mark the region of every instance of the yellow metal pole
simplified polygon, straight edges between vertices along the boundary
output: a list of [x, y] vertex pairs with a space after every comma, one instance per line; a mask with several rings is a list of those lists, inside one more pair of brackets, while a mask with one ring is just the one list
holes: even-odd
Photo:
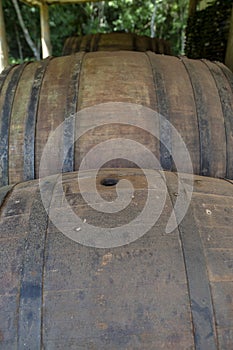
[[4, 20], [2, 4], [2, 0], [0, 0], [0, 73], [8, 64], [8, 48], [6, 39], [5, 24]]
[[40, 5], [40, 13], [41, 29], [41, 33], [42, 53], [42, 57], [45, 58], [52, 55], [52, 48], [50, 38], [49, 18], [49, 14], [48, 5], [43, 3], [43, 4]]

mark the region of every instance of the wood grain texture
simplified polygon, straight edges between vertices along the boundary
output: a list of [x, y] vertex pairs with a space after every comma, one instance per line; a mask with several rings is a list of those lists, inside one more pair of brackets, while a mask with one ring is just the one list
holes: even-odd
[[[69, 56], [54, 58], [43, 64], [46, 68], [38, 81], [35, 73], [41, 63], [31, 63], [27, 65], [17, 83], [9, 111], [3, 108], [10, 82], [17, 67], [13, 67], [4, 77], [0, 97], [0, 105], [2, 109], [0, 125], [4, 134], [0, 151], [2, 160], [1, 173], [1, 183], [5, 185], [26, 179], [38, 178], [41, 158], [46, 142], [53, 131], [65, 121], [58, 138], [51, 148], [44, 170], [47, 175], [58, 173], [62, 169], [59, 164], [64, 160], [63, 172], [78, 170], [83, 157], [95, 146], [105, 141], [118, 138], [134, 140], [148, 148], [156, 157], [164, 169], [174, 171], [177, 167], [184, 172], [188, 172], [187, 164], [184, 160], [184, 155], [168, 122], [174, 126], [186, 145], [192, 161], [194, 174], [233, 179], [233, 137], [233, 125], [231, 116], [233, 112], [233, 75], [225, 66], [205, 61], [139, 52], [120, 51], [112, 52], [99, 51], [87, 53], [82, 52]], [[166, 121], [156, 120], [149, 126], [145, 110], [140, 116], [140, 128], [130, 125], [123, 125], [120, 121], [124, 112], [126, 124], [133, 116], [137, 121], [137, 116], [132, 108], [128, 109], [128, 117], [125, 104], [137, 105], [140, 111], [143, 106], [163, 115]], [[126, 161], [122, 158], [108, 162], [108, 167], [135, 167], [135, 164]], [[107, 125], [97, 126], [97, 122], [96, 106], [104, 103], [102, 121]], [[93, 129], [84, 134], [68, 151], [68, 157], [65, 156], [69, 142], [88, 127]], [[78, 115], [76, 122], [69, 123], [69, 116], [86, 109], [86, 113]], [[145, 160], [145, 168], [152, 168], [156, 164], [146, 163], [145, 155], [142, 151], [138, 158]], [[159, 130], [160, 141], [148, 132], [148, 128], [153, 133]], [[28, 128], [32, 115], [34, 127]], [[95, 162], [89, 162], [89, 169], [93, 168]], [[166, 145], [170, 147], [171, 155], [167, 150]], [[172, 160], [176, 154], [176, 165]], [[112, 103], [108, 110], [107, 103]]]
[[63, 55], [69, 55], [81, 51], [87, 52], [102, 51], [117, 51], [121, 50], [132, 51], [138, 51], [142, 52], [150, 50], [151, 51], [160, 54], [171, 54], [171, 48], [169, 42], [162, 39], [155, 38], [151, 38], [147, 36], [140, 36], [136, 34], [130, 33], [120, 33], [116, 32], [114, 33], [108, 33], [104, 34], [102, 33], [92, 34], [81, 36], [68, 37], [65, 41], [63, 49]]
[[[10, 129], [11, 120], [11, 116], [15, 94], [18, 86], [18, 82], [27, 63], [23, 64], [12, 68], [7, 77], [5, 82], [7, 85], [5, 92], [3, 96], [1, 108], [0, 123], [0, 186], [6, 186], [9, 182], [9, 138], [11, 127]], [[7, 78], [10, 76], [9, 81]]]
[[[48, 218], [41, 201], [37, 180], [19, 184], [12, 188], [4, 188], [0, 190], [2, 200], [0, 228], [1, 255], [0, 282], [0, 301], [2, 313], [0, 319], [0, 347], [12, 349], [27, 343], [34, 349], [82, 349], [87, 346], [91, 349], [178, 349], [217, 349], [225, 350], [233, 347], [232, 281], [233, 223], [233, 185], [228, 181], [194, 176], [194, 190], [189, 210], [181, 224], [170, 234], [165, 233], [166, 224], [171, 214], [176, 198], [177, 176], [172, 173], [166, 173], [167, 191], [165, 205], [159, 219], [150, 230], [138, 240], [121, 247], [100, 249], [84, 246], [71, 240], [58, 230]], [[109, 201], [116, 200], [115, 187], [106, 187], [100, 184], [103, 179], [111, 177], [130, 180], [134, 188], [134, 197], [126, 209], [116, 214], [101, 214], [90, 207], [82, 198], [76, 173], [67, 173], [62, 178], [63, 193], [58, 192], [57, 177], [47, 177], [46, 182], [47, 189], [51, 195], [48, 199], [48, 208], [53, 208], [59, 217], [64, 216], [63, 221], [66, 228], [66, 216], [64, 212], [64, 197], [80, 218], [95, 226], [98, 236], [98, 227], [122, 225], [132, 220], [144, 207], [148, 192], [147, 181], [140, 169], [102, 169], [96, 178], [97, 188], [102, 197]], [[86, 191], [91, 194], [89, 182], [93, 175], [93, 171], [87, 171], [80, 174], [80, 180]], [[154, 196], [160, 195], [161, 189], [155, 187], [157, 175], [153, 171], [154, 185]], [[189, 182], [189, 175], [186, 175], [184, 181]], [[214, 311], [210, 318], [209, 307]], [[152, 219], [147, 217], [144, 222]]]

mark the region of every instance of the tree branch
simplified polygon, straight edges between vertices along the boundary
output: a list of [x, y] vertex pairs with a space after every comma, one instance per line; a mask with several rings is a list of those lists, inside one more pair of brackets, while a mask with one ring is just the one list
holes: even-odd
[[156, 33], [155, 32], [155, 22], [157, 10], [157, 4], [156, 0], [154, 0], [154, 8], [151, 20], [151, 38], [154, 38]]
[[19, 22], [22, 30], [24, 34], [26, 40], [33, 53], [35, 58], [38, 60], [40, 60], [40, 54], [37, 49], [26, 27], [23, 19], [21, 13], [17, 0], [12, 0], [12, 2], [14, 6]]

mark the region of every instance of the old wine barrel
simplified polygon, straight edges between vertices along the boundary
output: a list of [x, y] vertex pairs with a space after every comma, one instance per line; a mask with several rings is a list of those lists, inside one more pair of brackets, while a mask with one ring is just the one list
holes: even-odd
[[[64, 168], [65, 172], [77, 170], [85, 154], [94, 146], [104, 141], [114, 138], [132, 139], [144, 145], [153, 152], [165, 170], [176, 170], [177, 165], [182, 172], [189, 171], [180, 150], [175, 141], [175, 137], [170, 124], [161, 120], [149, 125], [147, 115], [141, 106], [156, 111], [172, 124], [182, 138], [188, 149], [193, 165], [194, 174], [216, 177], [225, 177], [233, 179], [233, 74], [223, 65], [206, 61], [159, 55], [149, 52], [144, 53], [120, 51], [114, 52], [79, 53], [73, 55], [56, 58], [49, 58], [43, 61], [14, 66], [3, 71], [0, 80], [0, 186], [31, 179], [38, 178], [40, 162], [43, 150], [51, 132], [65, 121], [64, 132], [60, 132], [60, 136], [48, 156], [47, 175], [60, 172], [56, 158], [57, 154], [63, 159], [65, 145], [75, 138], [74, 133], [96, 126], [95, 130], [90, 130], [83, 135], [70, 150]], [[111, 167], [129, 167], [133, 166], [120, 159], [107, 165]], [[87, 112], [79, 115], [73, 124], [66, 120], [77, 111], [82, 111], [88, 107]], [[133, 116], [136, 123], [140, 122], [140, 129], [133, 125], [125, 125]], [[101, 116], [106, 125], [100, 127], [97, 122]], [[177, 155], [179, 164], [173, 165], [173, 156]], [[138, 105], [138, 111], [132, 110], [129, 104]], [[152, 133], [159, 132], [157, 139], [148, 133], [148, 129]], [[145, 162], [145, 168], [151, 168], [151, 164]], [[142, 151], [141, 159], [145, 159]], [[93, 163], [88, 167], [93, 169]]]
[[[116, 201], [116, 186], [105, 186], [109, 180], [127, 179], [133, 186], [134, 194], [124, 210], [111, 214], [94, 210], [82, 197], [83, 191], [90, 194], [89, 203], [97, 204], [89, 187], [94, 171], [80, 173], [78, 184], [77, 173], [63, 174], [62, 185], [63, 193], [59, 192], [57, 176], [47, 177], [42, 188], [42, 198], [46, 198], [46, 209], [55, 219], [60, 217], [64, 226], [61, 233], [49, 219], [43, 205], [37, 180], [6, 187], [0, 190], [1, 207], [0, 246], [1, 261], [0, 292], [1, 317], [0, 322], [0, 345], [1, 349], [99, 349], [173, 349], [225, 350], [233, 348], [233, 306], [232, 302], [233, 280], [233, 184], [229, 181], [198, 176], [194, 176], [194, 190], [190, 206], [183, 220], [170, 234], [165, 229], [175, 202], [181, 194], [177, 193], [177, 175], [169, 171], [166, 175], [166, 184], [159, 172], [150, 170], [146, 178], [140, 169], [102, 169], [94, 179], [100, 195], [108, 201]], [[69, 224], [64, 198], [82, 223], [73, 224], [73, 239], [89, 224], [93, 240], [98, 239], [102, 228], [114, 228], [129, 224], [130, 230], [125, 232], [125, 240], [136, 231], [139, 224], [144, 232], [129, 244], [113, 247], [107, 238], [108, 248], [98, 248], [93, 244], [85, 245], [66, 236]], [[150, 190], [155, 201], [150, 216], [146, 216], [136, 225], [131, 223], [141, 213]], [[153, 221], [163, 196], [164, 205], [157, 220]], [[182, 180], [183, 184], [192, 181], [187, 173]], [[123, 187], [122, 193], [129, 191], [130, 187], [128, 181]], [[163, 180], [165, 191], [157, 184]], [[150, 230], [143, 229], [149, 224]], [[146, 187], [149, 178], [150, 188]]]
[[151, 38], [147, 36], [141, 36], [136, 34], [130, 33], [122, 33], [117, 32], [113, 33], [105, 33], [91, 34], [83, 36], [78, 36], [68, 37], [65, 41], [63, 49], [63, 55], [67, 55], [82, 51], [86, 52], [103, 51], [116, 51], [120, 50], [135, 51], [142, 51], [140, 52], [151, 51], [160, 54], [164, 54], [171, 55], [171, 48], [169, 42], [162, 39], [156, 38]]

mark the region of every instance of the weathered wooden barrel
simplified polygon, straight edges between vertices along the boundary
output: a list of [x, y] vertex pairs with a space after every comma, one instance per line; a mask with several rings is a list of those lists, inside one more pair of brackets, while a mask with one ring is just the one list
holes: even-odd
[[[90, 194], [90, 203], [96, 203], [89, 185], [94, 176], [92, 171], [80, 173], [78, 182], [76, 172], [64, 175], [62, 181], [63, 194], [58, 189], [60, 184], [56, 176], [47, 177], [44, 183], [41, 196], [37, 180], [1, 188], [0, 193], [1, 206], [0, 239], [1, 270], [0, 279], [0, 345], [1, 349], [108, 349], [175, 349], [224, 350], [233, 348], [233, 310], [232, 306], [233, 274], [233, 184], [229, 181], [198, 176], [194, 176], [194, 189], [190, 206], [183, 220], [171, 233], [166, 233], [166, 226], [175, 202], [181, 194], [177, 193], [177, 175], [169, 171], [166, 175], [166, 194], [157, 183], [162, 180], [160, 172], [147, 172], [147, 180], [140, 169], [102, 169], [95, 178], [99, 194], [108, 201], [116, 200], [115, 186], [103, 186], [110, 180], [128, 179], [134, 187], [134, 195], [126, 208], [118, 213], [108, 214], [95, 210], [83, 200], [80, 188]], [[151, 228], [131, 243], [112, 248], [107, 240], [108, 248], [98, 248], [82, 244], [65, 236], [69, 221], [66, 213], [64, 198], [83, 224], [74, 225], [74, 237], [89, 225], [94, 229], [92, 235], [97, 239], [102, 227], [120, 227], [129, 223], [132, 235], [141, 223], [143, 230], [149, 222]], [[151, 209], [155, 216], [165, 193], [165, 200], [161, 214], [155, 224], [153, 215], [144, 217], [137, 225], [130, 224], [138, 216], [146, 201], [150, 189], [156, 202]], [[48, 217], [46, 212], [62, 219], [64, 225], [61, 233]], [[182, 183], [191, 183], [190, 175], [186, 175]], [[46, 196], [47, 200], [45, 211], [41, 198]], [[150, 177], [151, 187], [147, 188], [148, 177]], [[128, 185], [124, 185], [124, 192], [128, 191]], [[124, 235], [127, 241], [127, 230]]]
[[116, 51], [120, 50], [135, 51], [151, 51], [160, 54], [166, 54], [171, 55], [171, 48], [169, 42], [163, 39], [155, 38], [151, 38], [147, 36], [142, 36], [132, 33], [122, 33], [116, 32], [114, 33], [104, 33], [91, 34], [83, 36], [76, 36], [68, 37], [65, 41], [63, 49], [63, 55], [67, 55], [82, 51], [86, 52], [103, 51]]
[[[15, 66], [4, 71], [1, 76], [0, 111], [0, 186], [31, 179], [38, 178], [41, 157], [50, 133], [77, 111], [84, 112], [77, 116], [76, 124], [71, 122], [64, 125], [64, 129], [48, 155], [47, 175], [55, 174], [60, 171], [57, 160], [64, 157], [64, 149], [75, 137], [74, 133], [96, 127], [94, 130], [87, 131], [68, 152], [64, 168], [65, 172], [78, 170], [83, 157], [93, 146], [114, 138], [132, 139], [146, 146], [157, 158], [165, 170], [170, 170], [189, 171], [181, 150], [177, 145], [171, 125], [172, 124], [187, 146], [192, 161], [194, 174], [233, 179], [233, 74], [223, 65], [206, 61], [159, 55], [149, 52], [145, 53], [120, 51], [121, 52], [106, 52], [82, 53]], [[161, 120], [149, 121], [145, 108], [149, 108], [166, 118], [171, 124]], [[130, 167], [134, 165], [119, 159], [111, 162], [110, 167]], [[145, 160], [144, 168], [151, 168], [151, 163], [146, 163], [143, 151], [140, 158]], [[132, 118], [140, 127], [129, 125]], [[100, 117], [106, 125], [99, 126]], [[177, 158], [175, 167], [173, 160], [175, 154]], [[90, 163], [89, 169], [95, 166]], [[139, 109], [135, 112], [135, 104]], [[157, 138], [153, 136], [157, 132]]]

